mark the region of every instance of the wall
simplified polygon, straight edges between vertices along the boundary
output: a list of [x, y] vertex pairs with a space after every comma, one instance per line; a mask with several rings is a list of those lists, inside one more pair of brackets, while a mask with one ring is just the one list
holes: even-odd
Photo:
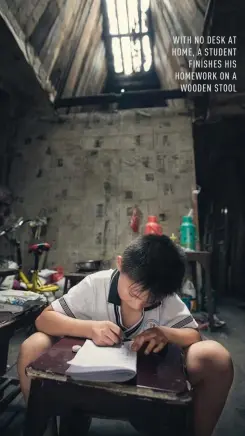
[[[14, 97], [10, 98], [9, 94], [1, 89], [0, 90], [0, 133], [1, 137], [0, 146], [0, 228], [4, 225], [10, 212], [10, 210], [6, 203], [6, 195], [8, 191], [7, 189], [9, 162], [10, 162], [9, 155], [11, 149], [11, 145], [15, 139], [15, 134], [17, 130], [18, 126], [16, 116], [18, 101], [13, 98]], [[0, 255], [2, 255], [2, 248], [3, 238], [0, 237]]]
[[[4, 224], [8, 218], [6, 215], [6, 205], [3, 204], [2, 190], [8, 183], [9, 166], [13, 156], [15, 143], [19, 120], [27, 110], [30, 111], [34, 106], [36, 111], [39, 105], [47, 110], [51, 107], [45, 93], [40, 86], [33, 71], [27, 62], [14, 37], [0, 14], [0, 46], [1, 64], [0, 87], [0, 133], [1, 137], [0, 144], [0, 226]], [[0, 238], [1, 246], [3, 238]]]
[[5, 96], [2, 89], [0, 92], [0, 99], [1, 103], [0, 112], [0, 131], [1, 135], [0, 150], [0, 185], [5, 185], [7, 177], [8, 158], [8, 148], [9, 142], [13, 137], [14, 132], [17, 126], [17, 125], [14, 121], [14, 114], [11, 110], [9, 103], [10, 103], [10, 99], [7, 92]]
[[[10, 187], [15, 195], [15, 214], [31, 217], [41, 213], [51, 217], [47, 238], [54, 246], [49, 259], [56, 264], [62, 264], [71, 269], [75, 261], [92, 258], [112, 259], [135, 237], [129, 226], [132, 209], [136, 204], [142, 213], [141, 230], [148, 214], [165, 215], [164, 230], [168, 233], [177, 232], [181, 216], [190, 209], [191, 195], [191, 187], [195, 181], [192, 145], [191, 120], [184, 114], [175, 114], [166, 109], [153, 109], [141, 111], [127, 111], [108, 114], [98, 113], [82, 114], [74, 116], [35, 118], [34, 114], [21, 122], [22, 129], [19, 133], [10, 175]], [[24, 238], [27, 245], [28, 238], [26, 233]]]

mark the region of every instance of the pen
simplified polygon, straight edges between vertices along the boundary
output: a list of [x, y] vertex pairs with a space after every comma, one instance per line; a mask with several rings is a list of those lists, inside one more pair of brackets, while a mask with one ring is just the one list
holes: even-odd
[[127, 342], [131, 342], [133, 340], [129, 338], [122, 338], [120, 342], [119, 343], [114, 345], [114, 346], [118, 348], [119, 346], [119, 348], [124, 344]]

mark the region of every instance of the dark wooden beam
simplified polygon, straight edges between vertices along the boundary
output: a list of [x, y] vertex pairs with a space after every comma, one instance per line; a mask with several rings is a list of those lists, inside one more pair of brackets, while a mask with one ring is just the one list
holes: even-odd
[[[55, 102], [55, 109], [62, 108], [95, 105], [111, 104], [116, 103], [123, 107], [127, 106], [132, 107], [132, 101], [135, 107], [137, 107], [137, 104], [143, 104], [146, 108], [148, 104], [152, 107], [156, 106], [166, 106], [166, 101], [176, 99], [182, 99], [186, 97], [186, 93], [183, 93], [180, 89], [166, 90], [154, 90], [135, 91], [131, 91], [123, 93], [118, 94], [114, 93], [85, 96], [71, 98], [57, 99]], [[138, 106], [142, 108], [142, 105]]]
[[90, 11], [90, 7], [92, 3], [84, 0], [80, 4], [78, 11], [73, 23], [70, 26], [69, 32], [63, 43], [60, 51], [60, 55], [58, 56], [54, 65], [50, 76], [51, 80], [55, 87], [59, 96], [61, 96], [64, 90], [68, 77], [70, 71], [77, 53], [78, 46], [81, 39], [84, 27]]
[[50, 0], [50, 1], [40, 19], [32, 34], [30, 35], [29, 40], [30, 43], [33, 47], [37, 54], [39, 54], [44, 44], [46, 39], [54, 24], [60, 12], [59, 6], [56, 0]]
[[212, 26], [214, 14], [216, 6], [216, 0], [209, 0], [206, 10], [206, 11], [204, 19], [204, 25], [202, 34], [205, 38], [209, 33], [210, 29]]
[[[201, 118], [206, 119], [208, 113], [208, 109], [210, 104], [210, 94], [208, 93], [203, 93], [203, 95], [199, 97], [194, 98], [194, 110], [195, 116], [197, 119]], [[202, 35], [205, 39], [210, 33], [210, 31], [212, 27], [216, 4], [216, 0], [209, 0], [204, 18], [204, 23], [203, 28]], [[198, 71], [198, 68], [194, 67], [192, 72]], [[198, 56], [196, 52], [195, 60], [199, 59], [198, 58]], [[200, 44], [199, 43], [198, 48], [202, 45]]]
[[114, 58], [112, 50], [111, 41], [109, 37], [109, 22], [107, 10], [106, 0], [102, 0], [101, 3], [101, 12], [103, 19], [103, 27], [102, 38], [104, 42], [105, 46], [106, 56], [107, 59], [108, 73], [109, 76], [114, 73]]
[[[126, 34], [121, 33], [117, 35], [118, 34], [110, 34], [109, 36], [110, 38], [117, 37], [117, 38], [130, 37], [132, 38], [136, 36], [135, 35], [134, 33], [130, 32], [128, 33], [124, 33]], [[143, 32], [135, 34], [138, 36], [137, 37], [143, 38], [141, 37], [146, 36], [148, 35], [149, 37], [149, 32], [147, 31], [148, 32]]]
[[[130, 24], [129, 15], [128, 0], [125, 1], [126, 7], [127, 17], [128, 29], [129, 34], [130, 32]], [[134, 70], [134, 65], [133, 58], [132, 49], [130, 49], [131, 58], [132, 66], [133, 72]], [[132, 42], [132, 37], [130, 34], [130, 45]], [[129, 35], [124, 35], [127, 36]], [[122, 35], [121, 36], [122, 38]]]
[[[125, 66], [126, 68], [125, 61], [123, 51], [122, 42], [121, 38], [119, 39], [120, 43], [121, 59], [122, 61], [123, 71], [125, 74]], [[115, 9], [116, 13], [117, 23], [119, 33], [120, 35], [120, 21], [118, 13], [117, 3], [116, 0], [114, 0], [115, 5]], [[111, 39], [110, 42], [112, 41]], [[132, 66], [133, 68], [133, 65]]]
[[[142, 34], [142, 19], [141, 6], [141, 2], [142, 1], [138, 0], [138, 12], [139, 26], [140, 34]], [[144, 53], [143, 49], [142, 38], [140, 37], [141, 54], [141, 71], [144, 71]]]

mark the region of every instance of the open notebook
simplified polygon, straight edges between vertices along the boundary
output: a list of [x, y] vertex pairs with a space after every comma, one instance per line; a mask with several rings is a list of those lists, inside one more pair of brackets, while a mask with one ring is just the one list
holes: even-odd
[[100, 347], [95, 345], [92, 341], [86, 340], [85, 344], [84, 344], [73, 359], [66, 363], [70, 365], [66, 373], [67, 375], [74, 379], [87, 381], [110, 382], [123, 382], [131, 379], [136, 375], [137, 367], [137, 354], [131, 350], [131, 342], [126, 342], [119, 346], [109, 347]]

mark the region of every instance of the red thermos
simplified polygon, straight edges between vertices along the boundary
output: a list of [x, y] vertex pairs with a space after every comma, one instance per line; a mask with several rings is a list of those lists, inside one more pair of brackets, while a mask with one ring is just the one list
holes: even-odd
[[150, 234], [162, 235], [163, 233], [162, 227], [161, 226], [157, 221], [157, 217], [155, 216], [149, 216], [148, 219], [147, 224], [146, 224], [144, 233], [145, 235]]

